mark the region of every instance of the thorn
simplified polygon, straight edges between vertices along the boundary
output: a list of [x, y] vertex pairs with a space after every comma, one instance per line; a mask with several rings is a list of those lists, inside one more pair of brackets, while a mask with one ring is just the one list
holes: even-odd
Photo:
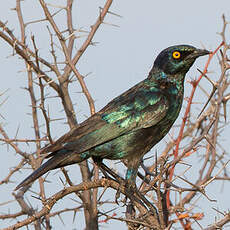
[[224, 118], [226, 124], [226, 112], [227, 114], [226, 109], [226, 105], [227, 101], [223, 101], [223, 105], [224, 113]]
[[220, 52], [222, 59], [224, 59], [223, 51], [221, 49]]
[[[122, 16], [118, 14], [111, 11], [106, 11], [110, 14], [121, 18], [124, 18]], [[98, 8], [102, 11], [104, 9], [101, 7]]]
[[197, 67], [197, 69], [209, 82], [214, 86], [212, 87], [216, 87], [217, 89], [218, 84], [212, 80], [205, 74], [199, 69]]
[[104, 20], [103, 23], [103, 24], [110, 25], [111, 26], [120, 28], [120, 26], [115, 24], [105, 22]]
[[227, 102], [230, 98], [230, 94], [226, 96], [225, 96], [222, 101], [223, 105], [224, 113], [225, 124], [226, 122], [226, 114], [227, 116], [226, 106]]
[[206, 103], [203, 108], [199, 114], [197, 118], [201, 117], [200, 116], [203, 112], [210, 101], [216, 90], [218, 86], [218, 84], [210, 79], [210, 78], [199, 69], [196, 69], [212, 84], [213, 87], [212, 92], [209, 97]]
[[224, 216], [225, 216], [225, 213], [224, 213], [217, 209], [213, 207], [212, 208], [212, 209]]
[[87, 77], [93, 73], [94, 72], [90, 72], [85, 75], [83, 76], [82, 74], [83, 79]]

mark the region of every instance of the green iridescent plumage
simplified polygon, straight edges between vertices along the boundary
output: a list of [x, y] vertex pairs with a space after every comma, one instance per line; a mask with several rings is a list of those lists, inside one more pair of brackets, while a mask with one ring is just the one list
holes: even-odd
[[52, 152], [48, 156], [49, 160], [36, 170], [28, 177], [24, 181], [18, 185], [16, 189], [29, 184], [50, 170], [72, 164], [78, 163], [91, 157], [95, 160], [100, 161], [104, 159], [126, 159], [128, 170], [125, 178], [132, 183], [135, 181], [137, 171], [141, 158], [157, 143], [166, 135], [176, 119], [180, 111], [183, 99], [183, 93], [184, 89], [183, 85], [185, 75], [194, 62], [196, 58], [210, 53], [205, 50], [200, 50], [188, 45], [180, 45], [170, 47], [162, 51], [155, 60], [153, 67], [149, 74], [148, 78], [139, 83], [113, 100], [101, 110], [86, 120], [77, 127], [60, 138], [54, 144], [43, 149], [43, 153]]

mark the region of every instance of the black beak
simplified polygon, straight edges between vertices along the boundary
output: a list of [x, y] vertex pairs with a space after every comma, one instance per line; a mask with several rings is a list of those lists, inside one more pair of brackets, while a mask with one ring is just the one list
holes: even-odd
[[195, 59], [201, 56], [207, 55], [211, 53], [211, 52], [207, 50], [197, 49], [195, 50], [194, 51], [194, 52], [190, 54], [185, 58], [188, 59]]

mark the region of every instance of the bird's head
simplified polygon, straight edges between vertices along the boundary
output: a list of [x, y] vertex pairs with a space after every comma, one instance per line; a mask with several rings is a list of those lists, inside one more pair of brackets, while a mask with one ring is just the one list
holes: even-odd
[[172, 46], [165, 49], [158, 55], [154, 63], [154, 67], [159, 69], [167, 74], [175, 74], [180, 73], [185, 74], [193, 64], [196, 59], [197, 58], [201, 56], [209, 54], [210, 52], [206, 50], [201, 50], [189, 45], [178, 45], [176, 46]]

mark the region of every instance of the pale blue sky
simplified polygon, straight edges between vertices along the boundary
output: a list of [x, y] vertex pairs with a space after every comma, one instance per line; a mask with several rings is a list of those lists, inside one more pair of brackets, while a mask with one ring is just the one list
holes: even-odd
[[[89, 47], [77, 66], [82, 75], [92, 72], [86, 80], [87, 85], [94, 99], [97, 110], [101, 108], [113, 98], [143, 79], [147, 76], [155, 58], [160, 51], [169, 46], [179, 44], [189, 44], [201, 48], [214, 49], [221, 41], [220, 36], [216, 33], [222, 31], [222, 13], [226, 15], [227, 20], [230, 19], [230, 0], [215, 1], [205, 0], [201, 1], [197, 0], [190, 1], [178, 0], [173, 1], [165, 0], [160, 1], [116, 0], [109, 11], [119, 14], [122, 18], [111, 15], [105, 18], [105, 22], [117, 25], [120, 27], [110, 26], [106, 24], [101, 26], [93, 40], [98, 45]], [[23, 61], [15, 57], [9, 57], [14, 51], [0, 39], [1, 52], [0, 56], [1, 78], [0, 93], [10, 89], [0, 101], [9, 96], [8, 100], [1, 108], [1, 114], [6, 120], [0, 118], [10, 137], [14, 137], [17, 128], [20, 124], [19, 137], [30, 138], [33, 134], [31, 119], [27, 114], [30, 110], [27, 93], [20, 88], [26, 85]], [[89, 26], [93, 24], [98, 16], [99, 6], [103, 6], [105, 1], [100, 0], [79, 0], [74, 3], [74, 27], [89, 30]], [[215, 212], [210, 207], [217, 207], [223, 210], [229, 210], [229, 199], [224, 192], [230, 189], [229, 183], [225, 182], [223, 194], [219, 188], [209, 194], [212, 198], [218, 192], [219, 207], [204, 201], [205, 208], [210, 209], [209, 216], [203, 221], [204, 225], [214, 221]], [[0, 13], [0, 20], [8, 21], [8, 25], [19, 36], [15, 11], [9, 10], [15, 7], [15, 1], [11, 0], [1, 4]], [[0, 181], [8, 174], [8, 169], [21, 159], [3, 145], [0, 149], [1, 160], [0, 165], [1, 170]], [[32, 34], [40, 37], [37, 42], [41, 56], [48, 57], [47, 53], [49, 42], [46, 29], [30, 25], [28, 29], [28, 37]], [[77, 112], [81, 121], [89, 114], [88, 106], [83, 95], [76, 93], [80, 89], [72, 89], [77, 105]], [[27, 21], [37, 19], [41, 11], [34, 1], [26, 1], [22, 2], [25, 17]], [[0, 186], [0, 204], [8, 200], [16, 184]], [[203, 58], [196, 62], [186, 79], [197, 77], [196, 66], [201, 68], [206, 59]], [[67, 127], [62, 124], [55, 126], [54, 136], [58, 137], [67, 131]], [[126, 229], [125, 225], [115, 221], [105, 225], [105, 229], [114, 229], [119, 226], [120, 230]], [[49, 191], [50, 195], [62, 187], [58, 177], [62, 175], [53, 173], [54, 181], [59, 183], [59, 187], [52, 185]], [[63, 226], [58, 219], [54, 225], [54, 229], [74, 229], [76, 222], [71, 226]], [[51, 106], [51, 112], [55, 118], [60, 117], [60, 107]], [[12, 179], [18, 181], [25, 177], [29, 171], [24, 170], [22, 174], [17, 173]], [[72, 216], [65, 215], [63, 219], [72, 224]], [[8, 212], [8, 206], [0, 206], [0, 212]], [[68, 168], [72, 174], [75, 175], [76, 166]], [[62, 5], [63, 1], [50, 1], [46, 2]], [[61, 205], [69, 204], [73, 201], [66, 199], [66, 203], [60, 201]], [[83, 229], [83, 225], [80, 220], [77, 229]], [[11, 203], [10, 208], [17, 208], [16, 203]], [[186, 85], [185, 95], [189, 91], [190, 87]], [[5, 221], [3, 226], [14, 223]], [[34, 151], [25, 146], [26, 151]], [[215, 72], [215, 65], [213, 65], [211, 70]], [[62, 19], [58, 16], [59, 24]], [[79, 40], [79, 45], [83, 40], [83, 38]], [[204, 86], [208, 83], [201, 82]]]

